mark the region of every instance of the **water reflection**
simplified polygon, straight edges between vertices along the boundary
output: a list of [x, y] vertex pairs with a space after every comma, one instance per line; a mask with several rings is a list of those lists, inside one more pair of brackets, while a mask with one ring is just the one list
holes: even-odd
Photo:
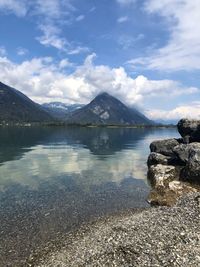
[[56, 176], [67, 174], [76, 174], [76, 181], [83, 185], [96, 184], [107, 181], [119, 182], [126, 177], [144, 178], [146, 169], [140, 165], [145, 161], [143, 150], [136, 148], [139, 141], [143, 140], [146, 135], [152, 131], [141, 129], [96, 129], [81, 128], [61, 129], [40, 128], [26, 129], [3, 129], [1, 132], [1, 162], [6, 161], [0, 168], [0, 188], [11, 183], [18, 183], [36, 188], [42, 181], [49, 180], [54, 180]]
[[0, 130], [0, 249], [1, 253], [0, 266], [10, 265], [15, 266], [22, 265], [23, 260], [28, 257], [31, 251], [43, 247], [46, 243], [59, 237], [93, 217], [136, 207], [147, 207], [145, 200], [149, 189], [145, 179], [146, 175], [146, 159], [149, 152], [148, 145], [153, 139], [176, 136], [174, 129], [167, 129], [147, 130], [143, 129], [71, 128], [32, 128], [22, 129], [6, 128]]

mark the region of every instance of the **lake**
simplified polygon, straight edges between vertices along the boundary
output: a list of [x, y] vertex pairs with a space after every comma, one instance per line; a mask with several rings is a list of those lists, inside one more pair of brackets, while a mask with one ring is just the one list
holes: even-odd
[[146, 163], [149, 152], [149, 145], [153, 140], [175, 137], [179, 136], [175, 128], [140, 129], [126, 128], [78, 128], [44, 127], [8, 128], [0, 128], [0, 266], [22, 266], [25, 259], [36, 249], [42, 249], [49, 242], [53, 242], [68, 232], [74, 230], [83, 223], [98, 217], [125, 211], [131, 209], [148, 207], [146, 200], [150, 189], [146, 177], [147, 168]]

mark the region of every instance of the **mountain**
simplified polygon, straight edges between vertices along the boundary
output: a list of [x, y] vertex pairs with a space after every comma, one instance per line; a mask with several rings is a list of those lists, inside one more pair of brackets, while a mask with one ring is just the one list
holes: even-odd
[[43, 107], [38, 104], [34, 102], [22, 93], [19, 91], [0, 82], [0, 122], [4, 121], [5, 122], [44, 122], [51, 121], [53, 120], [51, 116], [45, 111]]
[[49, 102], [51, 103], [46, 103], [42, 104], [42, 106], [49, 114], [55, 118], [63, 120], [64, 119], [66, 119], [70, 112], [72, 112], [84, 106], [85, 105], [79, 104], [74, 104], [70, 105], [60, 102]]
[[107, 93], [101, 93], [96, 97], [87, 105], [71, 113], [67, 119], [67, 123], [85, 125], [83, 124], [106, 125], [152, 125], [153, 123], [141, 113], [135, 109], [132, 109], [123, 104], [122, 102]]

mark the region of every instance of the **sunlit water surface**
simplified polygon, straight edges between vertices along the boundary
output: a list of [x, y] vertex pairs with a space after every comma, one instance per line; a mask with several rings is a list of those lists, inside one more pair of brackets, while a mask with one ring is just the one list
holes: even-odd
[[176, 129], [139, 129], [117, 128], [0, 128], [0, 266], [16, 266], [27, 257], [37, 248], [45, 246], [46, 242], [51, 242], [67, 232], [76, 228], [81, 224], [93, 218], [130, 209], [148, 207], [146, 200], [149, 191], [149, 187], [146, 177], [146, 162], [149, 152], [149, 144], [154, 140], [174, 137], [178, 136]]

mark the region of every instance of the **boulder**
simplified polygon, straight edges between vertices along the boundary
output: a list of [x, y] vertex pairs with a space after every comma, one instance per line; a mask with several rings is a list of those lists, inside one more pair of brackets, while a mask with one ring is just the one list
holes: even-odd
[[185, 167], [182, 171], [181, 174], [181, 178], [185, 180], [190, 181], [195, 183], [200, 184], [200, 143], [193, 143], [196, 145], [191, 146], [189, 150], [188, 160]]
[[161, 153], [152, 152], [149, 156], [147, 162], [148, 167], [150, 167], [150, 166], [159, 164], [166, 165], [176, 165], [178, 162], [178, 158], [176, 157], [171, 157], [160, 154]]
[[147, 165], [148, 163], [148, 172], [147, 176], [151, 184], [152, 188], [148, 200], [153, 205], [174, 205], [179, 196], [186, 193], [200, 191], [200, 120], [195, 120], [181, 119], [177, 126], [182, 138], [178, 139], [170, 139], [154, 141], [150, 145], [151, 152], [148, 158]]
[[185, 142], [186, 143], [198, 141], [196, 142], [200, 142], [200, 120], [192, 120], [186, 119], [182, 119], [178, 122], [177, 127], [180, 134], [183, 138]]
[[199, 191], [199, 189], [187, 183], [179, 181], [173, 181], [169, 182], [168, 186], [164, 188], [154, 189], [151, 191], [148, 197], [147, 201], [152, 205], [172, 206], [176, 203], [179, 197], [185, 194], [197, 192]]
[[199, 146], [199, 143], [195, 142], [194, 143], [186, 144], [180, 144], [177, 146], [173, 148], [173, 151], [176, 156], [178, 161], [180, 165], [182, 161], [182, 164], [186, 164], [187, 163], [189, 159], [189, 155], [192, 150]]
[[169, 182], [180, 179], [179, 178], [180, 172], [180, 168], [170, 165], [166, 165], [158, 164], [157, 165], [153, 165], [149, 168], [147, 176], [153, 188], [157, 188], [164, 187], [168, 186]]
[[150, 148], [151, 152], [154, 152], [165, 155], [166, 156], [174, 157], [175, 155], [173, 151], [174, 147], [177, 147], [175, 146], [179, 145], [179, 141], [176, 139], [167, 139], [163, 140], [160, 140], [154, 141], [150, 144]]
[[162, 164], [163, 165], [168, 165], [168, 164], [170, 157], [166, 156], [163, 155], [155, 152], [151, 152], [149, 156], [147, 162], [148, 167], [150, 167], [152, 165]]

